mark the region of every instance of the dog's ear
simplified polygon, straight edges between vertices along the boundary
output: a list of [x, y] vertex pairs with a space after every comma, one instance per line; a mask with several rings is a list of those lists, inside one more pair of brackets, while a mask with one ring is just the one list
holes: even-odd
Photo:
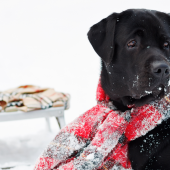
[[118, 13], [114, 13], [112, 14], [106, 18], [102, 20], [98, 23], [92, 26], [89, 31], [88, 34], [88, 38], [91, 44], [96, 52], [102, 59], [105, 63], [110, 63], [114, 54], [114, 36], [116, 24], [117, 19], [118, 15]]

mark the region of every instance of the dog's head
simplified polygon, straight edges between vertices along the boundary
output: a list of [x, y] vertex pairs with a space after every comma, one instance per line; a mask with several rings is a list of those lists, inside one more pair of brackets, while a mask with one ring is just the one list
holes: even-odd
[[121, 12], [123, 13], [114, 13], [91, 27], [88, 33], [88, 38], [94, 49], [101, 58], [102, 62], [101, 83], [104, 90], [114, 102], [121, 106], [133, 105], [140, 106], [154, 100], [159, 99], [169, 92], [168, 81], [169, 83], [170, 67], [170, 15], [156, 11], [140, 9], [131, 9]]

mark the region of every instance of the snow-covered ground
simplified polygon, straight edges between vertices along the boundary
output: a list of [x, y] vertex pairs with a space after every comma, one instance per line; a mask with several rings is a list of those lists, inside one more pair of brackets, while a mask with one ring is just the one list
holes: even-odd
[[[42, 86], [53, 87], [58, 91], [67, 92], [71, 94], [71, 108], [65, 112], [66, 123], [69, 123], [82, 113], [96, 104], [95, 97], [95, 93], [100, 72], [100, 62], [99, 58], [92, 48], [87, 39], [87, 32], [92, 25], [113, 12], [118, 12], [130, 8], [143, 8], [159, 10], [166, 12], [170, 12], [168, 0], [160, 1], [152, 1], [144, 0], [142, 1], [110, 0], [38, 0], [0, 0], [0, 54], [1, 60], [0, 65], [1, 77], [0, 90], [4, 90], [13, 87], [26, 84], [33, 84]], [[51, 141], [59, 130], [55, 119], [51, 117], [52, 131], [50, 134], [46, 129], [46, 121], [42, 118], [40, 119], [26, 120], [10, 122], [4, 122], [0, 123], [0, 169], [4, 167], [15, 167], [11, 170], [32, 170], [36, 160], [50, 141]]]
[[0, 138], [0, 166], [3, 167], [12, 167], [20, 165], [31, 165], [35, 164], [36, 159], [37, 159], [47, 145], [54, 137], [59, 130], [55, 118], [51, 118], [50, 121], [52, 126], [52, 130], [51, 134], [47, 129], [46, 126], [45, 117], [44, 119], [40, 119], [26, 120], [11, 122], [1, 123], [0, 127], [0, 131], [2, 135]]

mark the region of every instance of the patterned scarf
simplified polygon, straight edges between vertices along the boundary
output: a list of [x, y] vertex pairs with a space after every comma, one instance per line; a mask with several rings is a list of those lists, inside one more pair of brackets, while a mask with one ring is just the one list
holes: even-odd
[[80, 116], [74, 121], [62, 129], [57, 135], [53, 141], [52, 141], [39, 159], [35, 166], [34, 170], [103, 170], [131, 170], [131, 164], [128, 158], [128, 143], [133, 140], [147, 133], [154, 128], [164, 120], [170, 117], [170, 102], [169, 95], [162, 99], [158, 101], [152, 102], [141, 107], [133, 108], [124, 112], [121, 112], [115, 108], [109, 100], [109, 96], [105, 95], [104, 91], [99, 83], [97, 90], [97, 99], [98, 103], [97, 105]]

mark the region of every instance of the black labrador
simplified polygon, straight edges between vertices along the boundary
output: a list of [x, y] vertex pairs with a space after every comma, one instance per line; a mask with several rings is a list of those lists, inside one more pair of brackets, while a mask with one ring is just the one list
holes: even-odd
[[[106, 94], [108, 94], [112, 102], [119, 110], [124, 111], [134, 106], [141, 106], [151, 101], [158, 100], [165, 96], [169, 91], [170, 61], [170, 16], [165, 13], [152, 10], [138, 9], [131, 9], [118, 13], [114, 13], [91, 27], [88, 36], [89, 40], [97, 54], [101, 57], [102, 61], [101, 82], [103, 88]], [[129, 156], [133, 170], [170, 170], [170, 119], [168, 119], [147, 134], [129, 143]], [[139, 152], [143, 146], [143, 153]], [[157, 146], [153, 145], [157, 142]]]

